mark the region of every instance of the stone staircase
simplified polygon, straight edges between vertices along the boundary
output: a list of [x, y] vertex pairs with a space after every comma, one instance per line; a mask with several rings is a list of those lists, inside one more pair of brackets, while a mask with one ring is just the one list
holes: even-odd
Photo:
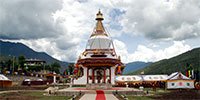
[[107, 83], [102, 83], [98, 84], [97, 83], [93, 84], [88, 84], [86, 85], [86, 89], [96, 90], [103, 89], [101, 90], [107, 89], [111, 89], [112, 87], [112, 85]]

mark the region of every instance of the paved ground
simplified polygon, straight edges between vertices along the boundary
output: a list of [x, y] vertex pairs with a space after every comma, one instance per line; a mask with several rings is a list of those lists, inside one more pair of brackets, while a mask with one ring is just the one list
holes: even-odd
[[96, 94], [91, 94], [87, 93], [83, 95], [84, 96], [79, 99], [81, 100], [95, 100], [96, 96]]
[[112, 94], [105, 94], [106, 98], [106, 100], [119, 100]]

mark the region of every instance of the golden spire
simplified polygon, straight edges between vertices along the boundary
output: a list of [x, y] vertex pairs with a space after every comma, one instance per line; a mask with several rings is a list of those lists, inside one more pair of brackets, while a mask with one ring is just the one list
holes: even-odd
[[97, 21], [95, 29], [92, 35], [90, 36], [103, 35], [108, 36], [105, 31], [102, 21], [103, 19], [104, 21], [103, 15], [100, 10], [99, 10], [97, 14], [96, 15], [96, 19]]

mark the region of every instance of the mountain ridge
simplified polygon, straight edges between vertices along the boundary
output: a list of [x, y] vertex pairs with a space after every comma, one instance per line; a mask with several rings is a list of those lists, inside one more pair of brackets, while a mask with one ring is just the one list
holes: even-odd
[[60, 71], [63, 72], [64, 70], [65, 69], [66, 69], [69, 63], [68, 62], [60, 61], [44, 52], [39, 52], [35, 51], [29, 47], [25, 45], [22, 43], [21, 43], [5, 42], [1, 40], [0, 41], [0, 55], [7, 56], [13, 56], [17, 57], [22, 55], [25, 56], [26, 59], [39, 59], [43, 60], [47, 62], [47, 64], [50, 64], [54, 62], [58, 62], [61, 66], [61, 67]]
[[134, 71], [141, 69], [151, 64], [153, 62], [146, 62], [138, 61], [134, 61], [136, 62], [131, 62], [127, 63], [125, 69], [123, 70], [123, 74], [127, 74]]
[[187, 63], [191, 65], [192, 66], [194, 70], [200, 70], [200, 48], [195, 48], [193, 49], [188, 51], [181, 54], [168, 59], [164, 59], [153, 63], [146, 67], [130, 73], [128, 74], [140, 74], [140, 72], [144, 71], [145, 74], [170, 74], [177, 71], [180, 72], [184, 73], [185, 74], [187, 67], [186, 68]]

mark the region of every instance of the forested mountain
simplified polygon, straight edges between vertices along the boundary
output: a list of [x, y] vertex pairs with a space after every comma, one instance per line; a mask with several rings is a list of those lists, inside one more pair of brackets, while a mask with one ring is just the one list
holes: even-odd
[[52, 64], [50, 63], [58, 62], [61, 66], [61, 71], [62, 73], [67, 66], [68, 66], [68, 62], [66, 62], [60, 61], [43, 52], [37, 52], [33, 50], [27, 46], [21, 43], [19, 43], [5, 42], [0, 40], [0, 60], [4, 59], [5, 57], [5, 59], [9, 57], [14, 57], [12, 56], [17, 57], [22, 56], [22, 55], [26, 57], [24, 58], [31, 59], [38, 59], [43, 60], [47, 62], [47, 64]]
[[194, 70], [200, 70], [200, 48], [197, 48], [193, 49], [177, 56], [173, 57], [169, 59], [167, 59], [161, 60], [151, 64], [148, 66], [139, 70], [135, 71], [131, 73], [128, 74], [140, 74], [140, 72], [144, 71], [144, 74], [170, 74], [177, 71], [180, 71], [185, 74], [186, 70], [187, 63], [188, 64], [190, 64]]
[[133, 62], [126, 64], [125, 70], [124, 68], [123, 73], [123, 74], [127, 74], [134, 71], [141, 69], [151, 64], [151, 62], [147, 62], [146, 64], [146, 62], [136, 61], [137, 62]]

